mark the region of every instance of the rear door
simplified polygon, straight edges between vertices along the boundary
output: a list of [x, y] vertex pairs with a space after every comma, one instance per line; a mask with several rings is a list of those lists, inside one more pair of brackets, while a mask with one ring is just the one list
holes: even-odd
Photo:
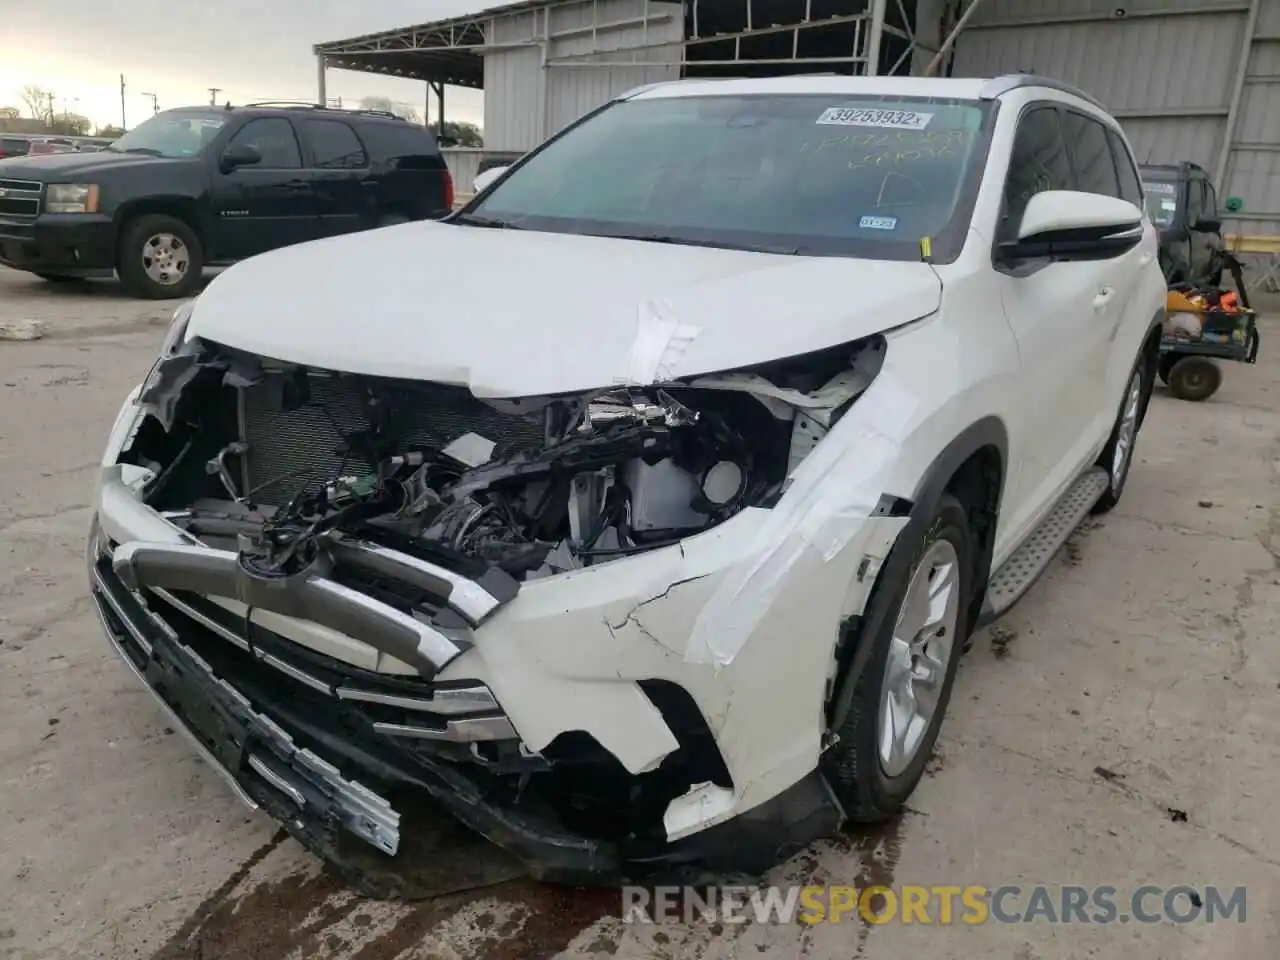
[[259, 117], [248, 121], [234, 133], [223, 148], [242, 144], [255, 147], [263, 156], [260, 163], [223, 173], [215, 161], [212, 176], [212, 195], [216, 227], [215, 256], [217, 260], [235, 260], [315, 238], [318, 232], [320, 203], [308, 172], [304, 170], [301, 150], [292, 123], [285, 117]]
[[378, 206], [380, 213], [396, 214], [414, 220], [443, 217], [451, 211], [453, 187], [448, 169], [435, 137], [422, 126], [401, 121], [377, 120], [363, 125], [361, 131], [374, 157], [377, 185]]
[[327, 118], [304, 118], [302, 123], [309, 173], [320, 201], [319, 231], [321, 236], [331, 236], [361, 230], [375, 225], [377, 217], [376, 184], [372, 174], [369, 152], [353, 127], [344, 120]]
[[[1118, 257], [1093, 263], [1098, 285], [1091, 312], [1077, 334], [1087, 346], [1088, 358], [1083, 372], [1088, 379], [1081, 401], [1082, 408], [1090, 409], [1096, 424], [1110, 423], [1115, 415], [1113, 393], [1120, 387], [1110, 382], [1110, 372], [1118, 335], [1139, 291], [1145, 265], [1152, 257], [1144, 245], [1137, 245]], [[1064, 113], [1064, 131], [1071, 148], [1076, 190], [1128, 200], [1141, 212], [1143, 205], [1122, 188], [1113, 139], [1123, 148], [1123, 139], [1095, 117], [1068, 109]], [[1124, 159], [1132, 174], [1131, 161], [1126, 149]]]

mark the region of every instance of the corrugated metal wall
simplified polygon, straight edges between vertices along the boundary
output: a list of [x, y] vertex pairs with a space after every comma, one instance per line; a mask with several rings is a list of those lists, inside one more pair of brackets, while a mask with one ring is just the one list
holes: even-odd
[[[1246, 204], [1240, 217], [1227, 219], [1224, 229], [1232, 234], [1280, 236], [1280, 0], [1259, 0], [1252, 38], [1246, 36], [1252, 3], [1239, 0], [1133, 0], [1123, 5], [1107, 0], [987, 0], [956, 44], [953, 76], [987, 76], [1029, 69], [1076, 85], [1098, 97], [1122, 122], [1140, 160], [1153, 163], [1196, 162], [1216, 176], [1221, 148], [1233, 126], [1225, 175], [1217, 185], [1220, 200], [1237, 195]], [[1229, 116], [1241, 56], [1247, 57], [1242, 93], [1234, 116]]]
[[[527, 150], [617, 94], [649, 82], [679, 78], [683, 30], [682, 5], [638, 0], [594, 0], [496, 17], [486, 26], [486, 43], [495, 49], [485, 54], [485, 146], [497, 150]], [[635, 49], [660, 43], [673, 44], [662, 49]], [[582, 66], [591, 61], [619, 66]]]

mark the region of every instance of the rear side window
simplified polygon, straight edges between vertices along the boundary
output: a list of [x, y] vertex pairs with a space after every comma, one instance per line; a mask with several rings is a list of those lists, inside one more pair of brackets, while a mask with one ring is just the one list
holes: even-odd
[[290, 122], [283, 118], [260, 118], [249, 121], [233, 136], [227, 147], [247, 145], [257, 148], [262, 155], [262, 162], [255, 167], [261, 169], [296, 169], [301, 167], [301, 157], [295, 133]]
[[430, 132], [422, 126], [405, 122], [370, 122], [361, 126], [361, 135], [370, 152], [380, 163], [386, 161], [395, 169], [410, 170], [435, 170], [445, 167], [437, 142]]
[[1064, 113], [1063, 127], [1066, 139], [1072, 151], [1076, 176], [1076, 189], [1085, 192], [1120, 198], [1121, 194], [1115, 163], [1107, 137], [1106, 128], [1099, 122], [1082, 114], [1069, 111]]
[[304, 125], [305, 135], [310, 145], [312, 154], [312, 166], [319, 169], [359, 169], [368, 165], [367, 153], [352, 128], [344, 122], [335, 120], [305, 120]]
[[1144, 206], [1144, 193], [1140, 177], [1124, 140], [1115, 130], [1107, 129], [1107, 135], [1119, 179], [1120, 197], [1140, 207]]
[[1075, 180], [1059, 120], [1059, 111], [1053, 107], [1036, 107], [1024, 114], [1020, 120], [1012, 152], [1004, 193], [1004, 209], [997, 233], [997, 242], [1016, 240], [1017, 229], [1028, 202], [1037, 193], [1049, 190], [1075, 189]]

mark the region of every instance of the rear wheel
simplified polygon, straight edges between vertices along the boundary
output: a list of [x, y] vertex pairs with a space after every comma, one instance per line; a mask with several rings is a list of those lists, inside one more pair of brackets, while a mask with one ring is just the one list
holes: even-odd
[[1147, 360], [1145, 356], [1140, 356], [1131, 374], [1110, 437], [1097, 462], [1108, 474], [1108, 488], [1091, 510], [1096, 514], [1108, 512], [1117, 504], [1123, 492], [1132, 461], [1133, 453], [1142, 419], [1145, 395], [1149, 388], [1146, 382]]
[[1195, 356], [1188, 356], [1180, 359], [1171, 368], [1169, 376], [1169, 387], [1174, 396], [1180, 399], [1195, 402], [1207, 400], [1219, 389], [1222, 379], [1221, 369], [1210, 358]]
[[949, 700], [967, 629], [966, 617], [972, 586], [972, 539], [965, 509], [953, 497], [944, 496], [927, 531], [912, 548], [912, 558], [905, 574], [888, 581], [878, 581], [868, 602], [868, 615], [884, 607], [886, 614], [876, 635], [860, 638], [874, 647], [855, 686], [849, 712], [823, 762], [827, 778], [849, 817], [858, 822], [875, 822], [897, 814], [917, 786], [935, 744]]
[[202, 246], [194, 230], [180, 219], [166, 214], [150, 214], [141, 216], [127, 224], [122, 231], [118, 259], [118, 269], [127, 289], [149, 299], [170, 299], [189, 296], [201, 280], [204, 257]]

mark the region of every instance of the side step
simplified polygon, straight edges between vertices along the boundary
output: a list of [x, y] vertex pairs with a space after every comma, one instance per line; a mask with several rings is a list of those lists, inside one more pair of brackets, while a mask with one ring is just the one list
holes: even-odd
[[1002, 616], [1020, 600], [1046, 569], [1053, 558], [1108, 488], [1109, 480], [1107, 472], [1102, 467], [1094, 467], [1077, 479], [1035, 529], [989, 579], [987, 592], [978, 626], [985, 626]]

